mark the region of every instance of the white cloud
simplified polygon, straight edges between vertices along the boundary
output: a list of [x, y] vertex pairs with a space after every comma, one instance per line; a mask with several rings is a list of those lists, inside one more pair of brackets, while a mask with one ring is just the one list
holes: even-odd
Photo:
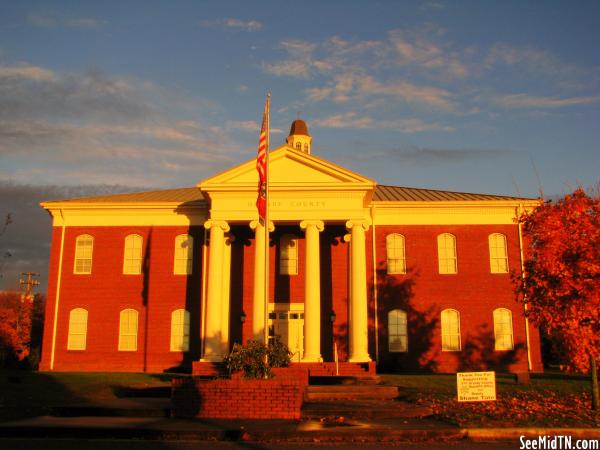
[[63, 14], [53, 13], [41, 14], [43, 13], [32, 13], [27, 16], [27, 22], [34, 26], [46, 28], [61, 28], [59, 27], [78, 29], [98, 29], [105, 25], [106, 21], [100, 19], [87, 17], [71, 17]]
[[263, 28], [263, 24], [256, 20], [249, 20], [245, 21], [237, 18], [223, 18], [225, 19], [210, 20], [206, 20], [201, 22], [201, 26], [206, 27], [217, 27], [225, 29], [234, 29], [251, 32], [260, 30]]
[[[66, 73], [54, 72], [42, 67], [23, 65], [19, 66], [0, 66], [0, 105], [10, 105], [10, 108], [0, 108], [0, 150], [3, 160], [0, 176], [18, 180], [29, 180], [39, 169], [43, 173], [34, 178], [57, 183], [81, 183], [98, 182], [104, 179], [114, 183], [144, 185], [193, 184], [203, 177], [232, 163], [232, 155], [241, 151], [226, 129], [206, 122], [196, 116], [191, 116], [185, 99], [145, 80], [117, 77], [101, 73]], [[170, 115], [189, 114], [187, 118], [175, 120]], [[162, 106], [169, 105], [169, 114]], [[172, 170], [177, 166], [182, 170]]]
[[565, 98], [534, 96], [523, 93], [516, 94], [501, 96], [495, 96], [490, 99], [496, 105], [506, 108], [526, 109], [527, 108], [557, 108], [580, 105], [592, 104], [600, 101], [600, 96], [584, 96]]
[[426, 131], [434, 131], [453, 132], [454, 128], [433, 123], [427, 123], [417, 118], [410, 118], [389, 120], [383, 119], [375, 119], [369, 116], [361, 116], [355, 111], [338, 114], [315, 120], [315, 125], [319, 127], [328, 128], [353, 129], [391, 129], [405, 133], [416, 133]]

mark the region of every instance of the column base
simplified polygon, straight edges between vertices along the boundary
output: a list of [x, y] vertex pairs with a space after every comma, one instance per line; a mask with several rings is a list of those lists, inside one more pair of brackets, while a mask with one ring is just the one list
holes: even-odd
[[323, 359], [321, 355], [304, 355], [301, 361], [302, 362], [323, 362]]
[[364, 355], [351, 356], [348, 360], [348, 362], [355, 363], [363, 363], [370, 362], [371, 360], [370, 356], [368, 354], [364, 354]]

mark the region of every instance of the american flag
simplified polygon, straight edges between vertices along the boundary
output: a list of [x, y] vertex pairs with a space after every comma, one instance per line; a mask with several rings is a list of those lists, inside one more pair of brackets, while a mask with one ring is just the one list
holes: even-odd
[[266, 220], [267, 197], [267, 139], [269, 132], [269, 98], [267, 97], [265, 104], [258, 146], [257, 160], [256, 165], [259, 177], [258, 188], [258, 194], [256, 204], [260, 219]]

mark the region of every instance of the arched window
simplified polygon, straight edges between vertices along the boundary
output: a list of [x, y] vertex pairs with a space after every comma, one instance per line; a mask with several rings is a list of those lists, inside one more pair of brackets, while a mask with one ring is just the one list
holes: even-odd
[[498, 233], [489, 234], [488, 240], [489, 244], [490, 264], [491, 273], [509, 273], [506, 239], [505, 235]]
[[405, 311], [398, 309], [389, 311], [388, 316], [388, 340], [389, 352], [407, 352], [407, 315]]
[[69, 316], [68, 340], [67, 345], [67, 350], [85, 350], [86, 348], [87, 327], [88, 311], [82, 308], [76, 308], [70, 311]]
[[190, 275], [192, 272], [193, 248], [193, 237], [186, 234], [176, 236], [175, 240], [174, 263], [174, 274], [185, 275]]
[[142, 258], [142, 244], [143, 240], [142, 237], [136, 234], [132, 234], [125, 237], [124, 251], [123, 274], [130, 274], [134, 275], [141, 274]]
[[456, 239], [452, 234], [446, 233], [440, 234], [437, 238], [438, 244], [438, 252], [439, 274], [453, 274], [457, 273]]
[[171, 328], [170, 351], [181, 351], [185, 352], [189, 350], [189, 340], [190, 318], [189, 312], [183, 309], [179, 309], [172, 312], [171, 317]]
[[304, 145], [304, 151], [305, 153], [309, 153], [309, 145], [310, 144], [306, 143]]
[[386, 240], [387, 264], [387, 274], [406, 274], [405, 243], [405, 239], [403, 235], [394, 233], [394, 234], [387, 235]]
[[301, 142], [297, 142], [296, 145], [296, 149], [300, 151], [302, 150], [302, 146]]
[[494, 330], [495, 342], [495, 350], [514, 350], [513, 340], [512, 315], [511, 311], [505, 308], [498, 308], [493, 311]]
[[77, 236], [76, 241], [74, 264], [74, 274], [91, 274], [93, 249], [93, 237], [89, 235], [85, 234]]
[[461, 350], [460, 321], [460, 316], [458, 311], [453, 309], [446, 309], [441, 312], [442, 345], [442, 351], [457, 351]]
[[137, 351], [138, 313], [135, 309], [125, 309], [120, 312], [120, 321], [119, 336], [118, 351]]
[[298, 272], [298, 241], [295, 235], [283, 235], [280, 240], [280, 275], [296, 275]]

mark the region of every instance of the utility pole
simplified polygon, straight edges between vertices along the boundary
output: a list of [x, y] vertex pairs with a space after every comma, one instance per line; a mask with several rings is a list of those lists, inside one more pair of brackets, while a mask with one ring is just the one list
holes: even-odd
[[[31, 329], [31, 312], [29, 315], [29, 319], [27, 327], [25, 331], [25, 336], [22, 340], [21, 333], [21, 318], [23, 306], [27, 301], [32, 305], [34, 300], [33, 291], [34, 287], [40, 285], [39, 281], [34, 279], [34, 277], [38, 277], [39, 273], [29, 272], [24, 272], [20, 274], [19, 284], [21, 289], [20, 302], [17, 306], [16, 333], [20, 342], [18, 351], [20, 355], [19, 359], [27, 356], [29, 352]], [[26, 304], [26, 308], [31, 309], [32, 306]]]
[[26, 300], [33, 301], [33, 291], [34, 287], [40, 285], [39, 281], [34, 279], [34, 277], [39, 277], [40, 273], [28, 272], [24, 272], [20, 274], [20, 278], [19, 283], [22, 291], [21, 296], [21, 304]]

